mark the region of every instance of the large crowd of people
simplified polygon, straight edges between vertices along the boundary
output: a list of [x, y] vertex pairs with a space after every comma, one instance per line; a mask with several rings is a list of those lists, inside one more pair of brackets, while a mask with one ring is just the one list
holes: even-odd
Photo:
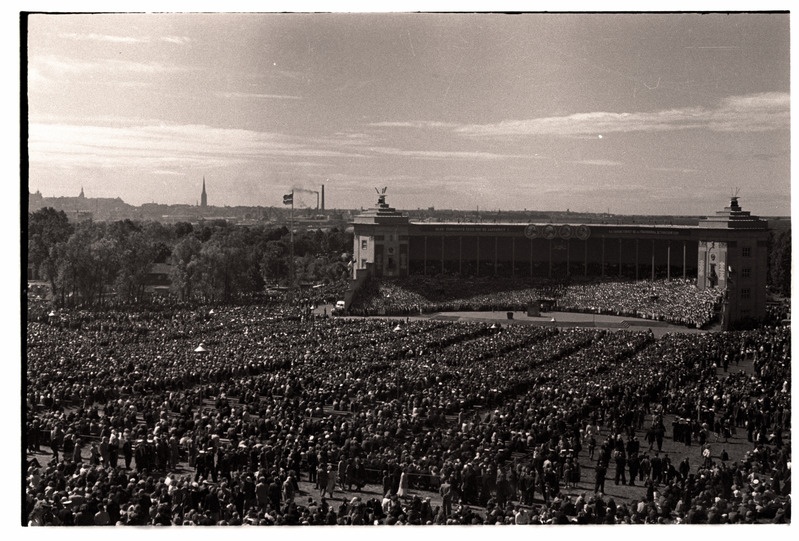
[[[604, 314], [657, 320], [688, 327], [703, 328], [717, 317], [723, 293], [717, 289], [700, 290], [695, 284], [695, 280], [609, 281], [532, 286], [506, 280], [484, 278], [453, 282], [439, 278], [409, 277], [411, 278], [374, 281], [359, 296], [351, 309], [353, 314], [400, 315], [453, 311], [526, 310], [529, 304], [544, 299], [552, 302], [555, 310]], [[463, 296], [466, 290], [470, 296]]]
[[[410, 320], [276, 317], [271, 308], [250, 305], [207, 310], [163, 309], [146, 312], [60, 312], [27, 322], [26, 447], [32, 457], [26, 473], [22, 520], [29, 525], [201, 525], [727, 523], [790, 522], [790, 328], [784, 327], [706, 334], [668, 334], [657, 340], [651, 333]], [[662, 445], [676, 437], [697, 449], [691, 459], [672, 464]], [[640, 484], [638, 501], [616, 501], [607, 495], [605, 483]], [[749, 451], [741, 460], [730, 460], [720, 440], [745, 437]], [[588, 293], [566, 292], [560, 297], [590, 308]], [[361, 491], [367, 485], [379, 487], [379, 498]], [[749, 372], [731, 368], [751, 363]]]

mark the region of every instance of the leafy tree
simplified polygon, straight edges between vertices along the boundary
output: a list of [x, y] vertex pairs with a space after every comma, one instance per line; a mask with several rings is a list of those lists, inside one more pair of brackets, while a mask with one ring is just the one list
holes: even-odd
[[150, 241], [154, 244], [160, 243], [166, 246], [168, 246], [174, 243], [175, 235], [175, 231], [173, 227], [156, 221], [148, 221], [142, 225], [142, 231]]
[[334, 228], [327, 234], [328, 240], [328, 246], [325, 252], [348, 252], [352, 251], [353, 245], [353, 234], [344, 232]]
[[105, 301], [106, 288], [114, 283], [120, 266], [118, 245], [116, 241], [109, 237], [103, 237], [96, 240], [90, 245], [90, 258], [95, 267], [93, 275], [97, 278], [98, 299], [101, 304]]
[[54, 290], [57, 271], [57, 264], [54, 249], [58, 244], [66, 242], [74, 230], [67, 217], [63, 211], [57, 211], [51, 207], [46, 207], [28, 215], [28, 259], [38, 274], [49, 281]]
[[153, 245], [154, 255], [154, 263], [164, 263], [168, 261], [170, 257], [171, 253], [171, 247], [164, 242], [160, 241], [155, 241]]
[[124, 243], [131, 234], [142, 232], [142, 225], [129, 219], [126, 219], [110, 223], [107, 229], [107, 234]]
[[220, 300], [228, 303], [236, 295], [252, 291], [251, 275], [248, 268], [251, 263], [251, 255], [247, 253], [248, 247], [243, 241], [243, 234], [221, 230], [216, 232], [208, 242], [204, 243], [200, 251], [200, 286], [206, 298], [212, 301]]
[[768, 276], [770, 285], [781, 294], [789, 297], [791, 293], [791, 230], [773, 231], [770, 240], [769, 263], [769, 272]]
[[267, 232], [267, 241], [275, 241], [280, 240], [285, 238], [287, 243], [288, 241], [290, 230], [285, 226], [284, 226], [271, 230]]
[[186, 234], [173, 248], [171, 258], [172, 267], [171, 276], [171, 286], [172, 290], [178, 293], [181, 299], [186, 300], [192, 299], [193, 294], [196, 289], [199, 278], [200, 271], [199, 266], [199, 259], [201, 247], [201, 243], [195, 236]]
[[281, 241], [270, 241], [266, 243], [260, 264], [260, 268], [264, 282], [279, 281], [287, 278], [289, 274], [287, 257], [288, 255], [288, 247]]
[[198, 229], [194, 230], [194, 233], [197, 237], [200, 242], [205, 243], [210, 239], [214, 232], [212, 228], [207, 225], [201, 225]]
[[174, 226], [174, 233], [177, 238], [180, 239], [193, 232], [193, 227], [191, 223], [187, 222], [177, 222]]
[[121, 244], [122, 248], [119, 258], [120, 268], [115, 281], [118, 296], [125, 301], [142, 300], [148, 275], [156, 257], [156, 251], [154, 246], [144, 233], [136, 231], [130, 233], [125, 243]]
[[55, 281], [54, 295], [59, 295], [62, 304], [77, 304], [78, 302], [91, 303], [95, 295], [99, 293], [98, 274], [99, 265], [93, 260], [96, 254], [92, 252], [91, 247], [95, 240], [95, 228], [89, 223], [79, 225], [65, 243], [59, 243], [54, 249], [57, 261]]

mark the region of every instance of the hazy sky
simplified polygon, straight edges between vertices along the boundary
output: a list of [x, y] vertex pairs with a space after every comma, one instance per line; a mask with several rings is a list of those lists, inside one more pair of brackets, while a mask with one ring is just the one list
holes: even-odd
[[[621, 213], [708, 214], [726, 205], [732, 189], [739, 188], [743, 208], [765, 215], [790, 214], [789, 87], [789, 16], [785, 14], [523, 14], [208, 14], [32, 15], [29, 20], [28, 50], [30, 189], [46, 196], [77, 195], [82, 185], [88, 197], [119, 197], [134, 205], [150, 202], [197, 204], [204, 175], [211, 205], [281, 205], [281, 196], [293, 187], [316, 190], [325, 183], [327, 208], [370, 207], [375, 201], [374, 187], [388, 186], [388, 202], [402, 210], [416, 207], [606, 211]], [[316, 197], [306, 192], [297, 204], [316, 205]]]

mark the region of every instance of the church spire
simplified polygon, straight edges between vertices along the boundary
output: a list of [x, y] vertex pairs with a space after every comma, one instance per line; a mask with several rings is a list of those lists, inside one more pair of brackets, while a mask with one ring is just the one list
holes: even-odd
[[205, 177], [203, 175], [203, 184], [201, 196], [201, 208], [206, 208], [207, 206], [207, 197], [205, 181]]
[[81, 186], [81, 190], [79, 196], [81, 199], [85, 198], [83, 186]]

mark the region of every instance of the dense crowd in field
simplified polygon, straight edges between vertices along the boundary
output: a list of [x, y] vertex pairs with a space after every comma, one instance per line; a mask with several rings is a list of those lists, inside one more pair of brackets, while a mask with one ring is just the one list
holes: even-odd
[[[240, 306], [213, 310], [162, 310], [143, 313], [68, 312], [27, 324], [26, 444], [30, 453], [45, 452], [51, 459], [29, 464], [23, 515], [29, 525], [309, 524], [638, 523], [790, 522], [790, 338], [787, 326], [732, 333], [669, 335], [657, 340], [650, 333], [475, 324], [420, 320], [402, 322], [373, 319], [279, 319], [267, 308]], [[697, 446], [696, 462], [673, 464], [660, 450], [666, 437]], [[606, 482], [640, 483], [640, 501], [617, 503], [604, 494]], [[743, 460], [731, 461], [710, 437], [734, 437], [746, 437], [750, 450]], [[743, 362], [755, 363], [753, 375], [727, 369]], [[359, 492], [367, 483], [382, 487], [378, 498]], [[313, 489], [300, 494], [300, 482], [312, 482]], [[440, 505], [423, 496], [434, 493]], [[207, 352], [194, 352], [201, 342]], [[680, 418], [674, 426], [663, 419]]]
[[[723, 293], [718, 289], [699, 290], [693, 280], [623, 281], [562, 284], [558, 286], [544, 285], [538, 287], [485, 278], [465, 282], [461, 280], [451, 282], [445, 279], [414, 277], [406, 279], [373, 281], [350, 308], [353, 314], [405, 315], [451, 311], [526, 310], [529, 303], [546, 299], [554, 302], [554, 310], [603, 314], [658, 320], [689, 327], [702, 328], [714, 320]], [[463, 296], [466, 291], [471, 294], [467, 297]]]

